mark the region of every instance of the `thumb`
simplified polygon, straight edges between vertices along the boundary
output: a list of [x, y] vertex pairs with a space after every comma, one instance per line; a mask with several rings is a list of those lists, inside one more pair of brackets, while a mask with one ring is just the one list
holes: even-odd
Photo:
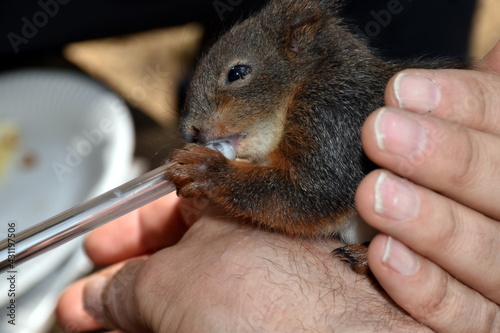
[[118, 329], [125, 332], [150, 332], [144, 321], [138, 314], [142, 312], [138, 303], [139, 299], [136, 294], [136, 277], [144, 262], [144, 259], [135, 259], [126, 263], [122, 266], [114, 266], [97, 273], [89, 278], [84, 288], [84, 307], [87, 313], [95, 319], [100, 324], [109, 329]]

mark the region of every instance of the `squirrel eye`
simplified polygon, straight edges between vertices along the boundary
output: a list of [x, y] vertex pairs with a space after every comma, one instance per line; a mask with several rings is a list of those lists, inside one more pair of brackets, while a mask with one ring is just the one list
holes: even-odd
[[236, 81], [245, 79], [246, 76], [251, 73], [252, 69], [250, 66], [246, 65], [235, 65], [229, 70], [227, 79], [228, 83], [232, 83]]

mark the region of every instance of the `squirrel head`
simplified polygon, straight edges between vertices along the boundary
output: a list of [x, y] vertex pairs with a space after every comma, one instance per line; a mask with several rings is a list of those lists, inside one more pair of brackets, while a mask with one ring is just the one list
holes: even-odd
[[273, 0], [255, 15], [228, 30], [199, 62], [189, 89], [185, 105], [180, 115], [181, 134], [186, 141], [202, 143], [217, 139], [230, 139], [234, 146], [238, 158], [246, 159], [256, 163], [266, 163], [269, 152], [276, 148], [284, 132], [284, 125], [287, 111], [301, 87], [301, 82], [308, 79], [310, 73], [325, 62], [331, 53], [327, 50], [337, 47], [340, 53], [345, 53], [346, 48], [359, 48], [360, 44], [351, 34], [341, 27], [341, 20], [338, 15], [339, 2], [320, 0], [291, 1], [286, 0]]

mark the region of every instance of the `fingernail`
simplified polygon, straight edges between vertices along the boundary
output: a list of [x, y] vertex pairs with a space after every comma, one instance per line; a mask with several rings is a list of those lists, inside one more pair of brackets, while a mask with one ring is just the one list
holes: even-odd
[[397, 272], [402, 275], [409, 276], [413, 275], [419, 271], [420, 265], [419, 261], [416, 255], [408, 248], [404, 245], [398, 241], [393, 239], [392, 237], [388, 236], [383, 257], [381, 262], [389, 266]]
[[374, 209], [377, 213], [394, 220], [401, 222], [406, 222], [415, 218], [419, 211], [419, 198], [415, 190], [410, 185], [408, 181], [394, 177], [386, 172], [381, 172], [375, 184], [375, 198]]
[[108, 277], [97, 275], [90, 278], [90, 279], [85, 286], [84, 291], [84, 307], [87, 313], [99, 323], [104, 323], [104, 309], [102, 301], [102, 295], [104, 288], [108, 281]]
[[441, 92], [439, 86], [432, 80], [424, 76], [412, 74], [399, 73], [394, 80], [394, 91], [400, 108], [402, 108], [419, 113], [427, 113], [436, 109], [441, 99]]
[[374, 127], [377, 143], [379, 149], [397, 155], [408, 157], [422, 152], [426, 146], [427, 140], [427, 132], [424, 126], [418, 121], [407, 116], [402, 112], [398, 112], [383, 108], [378, 114], [375, 121]]

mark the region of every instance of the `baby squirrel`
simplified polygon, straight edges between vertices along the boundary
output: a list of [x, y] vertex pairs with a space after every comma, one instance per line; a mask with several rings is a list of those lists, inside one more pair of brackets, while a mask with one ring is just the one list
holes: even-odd
[[[188, 144], [184, 149], [173, 152], [169, 158], [172, 163], [165, 176], [176, 185], [178, 194], [184, 197], [207, 197], [228, 215], [245, 219], [261, 226], [293, 236], [308, 237], [336, 236], [349, 245], [368, 240], [372, 234], [356, 213], [354, 199], [356, 188], [365, 174], [375, 168], [362, 152], [360, 130], [367, 116], [377, 108], [384, 105], [384, 90], [389, 79], [397, 72], [408, 67], [428, 68], [463, 67], [453, 62], [431, 62], [397, 63], [385, 61], [373, 55], [363, 41], [350, 32], [339, 16], [339, 0], [271, 0], [262, 10], [226, 32], [200, 61], [194, 74], [180, 118], [180, 133]], [[351, 245], [335, 251], [361, 273], [366, 271], [366, 246]], [[222, 138], [230, 140], [240, 161], [230, 161], [219, 152], [199, 145]]]

